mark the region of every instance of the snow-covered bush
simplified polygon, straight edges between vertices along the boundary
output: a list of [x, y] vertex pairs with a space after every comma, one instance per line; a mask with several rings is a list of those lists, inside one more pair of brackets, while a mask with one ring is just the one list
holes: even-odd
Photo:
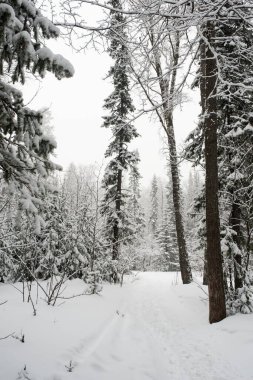
[[228, 314], [234, 314], [238, 312], [240, 312], [244, 314], [248, 314], [253, 312], [253, 280], [252, 276], [248, 275], [247, 275], [245, 279], [245, 285], [234, 292], [230, 291], [227, 297], [227, 310]]
[[102, 275], [102, 279], [111, 283], [113, 281], [117, 282], [118, 278], [118, 274], [117, 265], [118, 261], [117, 260], [113, 260], [109, 255], [109, 251], [108, 250], [105, 254], [100, 257], [100, 259], [96, 265], [100, 270], [100, 272]]
[[87, 293], [88, 294], [97, 294], [102, 291], [102, 280], [101, 275], [99, 271], [89, 271], [87, 276], [86, 283], [88, 284]]

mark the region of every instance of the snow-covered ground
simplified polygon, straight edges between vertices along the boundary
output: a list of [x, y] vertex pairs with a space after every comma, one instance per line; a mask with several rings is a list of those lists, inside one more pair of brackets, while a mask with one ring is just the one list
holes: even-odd
[[[47, 305], [41, 298], [36, 306], [38, 316], [33, 316], [33, 311], [30, 303], [23, 303], [21, 294], [10, 285], [0, 285], [0, 303], [8, 299], [8, 302], [0, 306], [0, 338], [12, 333], [17, 336], [24, 334], [25, 343], [12, 337], [0, 340], [0, 380], [28, 379], [35, 380], [165, 380], [253, 380], [253, 315], [236, 315], [214, 325], [208, 325], [208, 307], [205, 293], [196, 284], [184, 285], [179, 284], [176, 273], [141, 273], [128, 279], [123, 287], [106, 284], [101, 295], [83, 296], [71, 299], [54, 307]], [[84, 284], [80, 279], [69, 282], [66, 294], [77, 294], [83, 292]], [[70, 361], [74, 369], [69, 372]]]

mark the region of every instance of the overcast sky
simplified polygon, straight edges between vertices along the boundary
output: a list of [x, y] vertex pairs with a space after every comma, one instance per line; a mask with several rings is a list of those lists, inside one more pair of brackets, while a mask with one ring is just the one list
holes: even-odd
[[[109, 143], [111, 135], [111, 131], [101, 127], [103, 121], [102, 116], [106, 114], [102, 107], [104, 100], [110, 93], [112, 89], [109, 79], [103, 80], [106, 76], [111, 62], [106, 53], [99, 54], [94, 51], [89, 51], [85, 53], [74, 53], [71, 48], [66, 47], [62, 41], [52, 44], [54, 52], [62, 54], [71, 61], [75, 68], [75, 74], [74, 78], [59, 81], [49, 74], [40, 83], [31, 81], [26, 85], [25, 96], [29, 101], [40, 87], [38, 94], [28, 106], [35, 108], [50, 107], [53, 118], [54, 134], [58, 143], [56, 161], [66, 169], [70, 163], [87, 165], [96, 162], [100, 165], [103, 161], [105, 150]], [[152, 122], [146, 117], [141, 117], [135, 124], [141, 136], [134, 142], [133, 147], [138, 148], [141, 160], [140, 168], [143, 179], [142, 184], [147, 186], [154, 174], [161, 176], [166, 176], [166, 163], [164, 151], [163, 134], [158, 123]], [[190, 131], [194, 128], [199, 110], [198, 102], [194, 94], [191, 100], [175, 111], [175, 129], [178, 147], [182, 146], [184, 140]], [[180, 169], [185, 179], [188, 175], [189, 165], [183, 164]]]

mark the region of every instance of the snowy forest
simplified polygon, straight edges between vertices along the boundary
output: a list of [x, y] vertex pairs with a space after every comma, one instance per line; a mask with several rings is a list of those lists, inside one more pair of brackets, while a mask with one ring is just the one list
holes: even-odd
[[[103, 0], [0, 0], [0, 380], [85, 380], [253, 380], [251, 353], [253, 349], [253, 33], [253, 0]], [[109, 136], [103, 162], [77, 164], [70, 159], [64, 168], [56, 159], [57, 151], [53, 110], [42, 104], [37, 108], [32, 105], [39, 92], [32, 99], [27, 95], [33, 83], [46, 83], [48, 76], [56, 87], [78, 75], [74, 62], [64, 56], [66, 49], [84, 57], [94, 50], [98, 60], [107, 57], [111, 65], [100, 80], [110, 84], [110, 90], [104, 99], [100, 119], [101, 135], [96, 136], [98, 142], [102, 138], [102, 131], [106, 130]], [[149, 180], [143, 184], [142, 155], [134, 143], [142, 139], [138, 126], [139, 120], [149, 120], [154, 130], [160, 130], [163, 148], [162, 174], [149, 171]], [[190, 124], [183, 105], [191, 102], [192, 96], [199, 104], [199, 113], [182, 146], [178, 143], [176, 113], [179, 109], [185, 124]], [[78, 93], [65, 94], [69, 103], [75, 103]], [[80, 87], [93, 99], [91, 88], [80, 82]], [[152, 162], [153, 145], [147, 147]], [[182, 171], [183, 163], [188, 163], [189, 171]], [[85, 101], [79, 113], [86, 113]], [[84, 137], [89, 142], [89, 132]]]

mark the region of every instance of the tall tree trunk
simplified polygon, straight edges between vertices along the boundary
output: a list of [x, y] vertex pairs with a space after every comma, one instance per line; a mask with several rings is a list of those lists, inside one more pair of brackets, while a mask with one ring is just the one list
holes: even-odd
[[171, 80], [170, 85], [164, 77], [159, 55], [154, 46], [154, 40], [151, 34], [151, 42], [154, 48], [155, 68], [160, 88], [163, 105], [164, 126], [167, 135], [169, 150], [170, 165], [172, 180], [172, 185], [173, 201], [175, 217], [177, 238], [179, 255], [179, 261], [182, 280], [183, 284], [189, 284], [192, 280], [192, 276], [186, 244], [184, 228], [181, 205], [181, 195], [179, 173], [178, 166], [177, 153], [173, 121], [174, 101], [176, 85], [176, 78], [179, 60], [179, 47], [180, 43], [179, 34], [176, 32], [175, 39], [175, 43], [173, 47], [173, 56]]
[[170, 165], [172, 180], [172, 185], [173, 201], [175, 217], [177, 238], [178, 247], [179, 255], [179, 261], [182, 280], [183, 284], [187, 284], [192, 281], [192, 277], [190, 265], [186, 245], [184, 227], [182, 214], [181, 203], [181, 196], [179, 175], [178, 168], [177, 155], [175, 138], [173, 124], [172, 114], [168, 113], [166, 116], [166, 125], [168, 133], [168, 141], [170, 156]]
[[[119, 259], [120, 245], [120, 234], [119, 221], [120, 220], [116, 220], [113, 227], [113, 243], [112, 258], [113, 260], [117, 260]], [[122, 200], [122, 169], [119, 169], [117, 175], [117, 192], [115, 206], [115, 210], [116, 214], [118, 217], [118, 219], [120, 219], [121, 206]]]
[[[241, 246], [240, 237], [241, 239], [240, 221], [241, 213], [240, 206], [233, 201], [232, 206], [230, 221], [232, 228], [235, 233], [233, 236], [233, 240], [234, 242], [240, 251]], [[242, 261], [242, 257], [241, 252], [237, 252], [233, 258], [234, 262], [234, 275], [235, 289], [241, 288], [243, 285]]]
[[207, 254], [207, 250], [205, 246], [204, 253], [204, 263], [203, 278], [203, 285], [208, 285], [208, 271], [207, 267], [208, 269]]
[[[115, 210], [117, 217], [118, 215], [118, 220], [115, 220], [113, 227], [112, 250], [112, 259], [115, 260], [119, 260], [120, 248], [120, 232], [119, 221], [121, 209], [122, 185], [122, 171], [123, 170], [119, 169], [117, 175], [117, 192], [115, 204]], [[115, 270], [112, 274], [112, 279], [115, 284], [119, 282], [119, 278], [118, 274]]]
[[216, 60], [210, 48], [215, 38], [215, 25], [209, 20], [203, 32], [206, 44], [205, 51], [205, 73], [201, 73], [204, 80], [204, 92], [203, 96], [205, 100], [204, 130], [205, 136], [205, 151], [206, 173], [206, 214], [207, 246], [208, 276], [209, 302], [209, 319], [210, 323], [218, 322], [226, 317], [225, 296], [223, 280], [223, 275], [221, 251], [220, 240], [220, 225], [218, 199], [218, 175], [217, 152], [217, 129], [218, 125], [217, 112], [216, 85], [217, 85], [217, 67]]
[[[202, 115], [205, 115], [206, 110], [205, 89], [205, 85], [206, 61], [206, 48], [205, 44], [202, 40], [200, 43], [200, 73], [203, 75], [200, 75], [199, 81], [201, 101]], [[208, 285], [208, 271], [207, 266], [208, 268], [207, 248], [205, 244], [204, 253], [204, 260], [203, 281], [203, 285]]]

